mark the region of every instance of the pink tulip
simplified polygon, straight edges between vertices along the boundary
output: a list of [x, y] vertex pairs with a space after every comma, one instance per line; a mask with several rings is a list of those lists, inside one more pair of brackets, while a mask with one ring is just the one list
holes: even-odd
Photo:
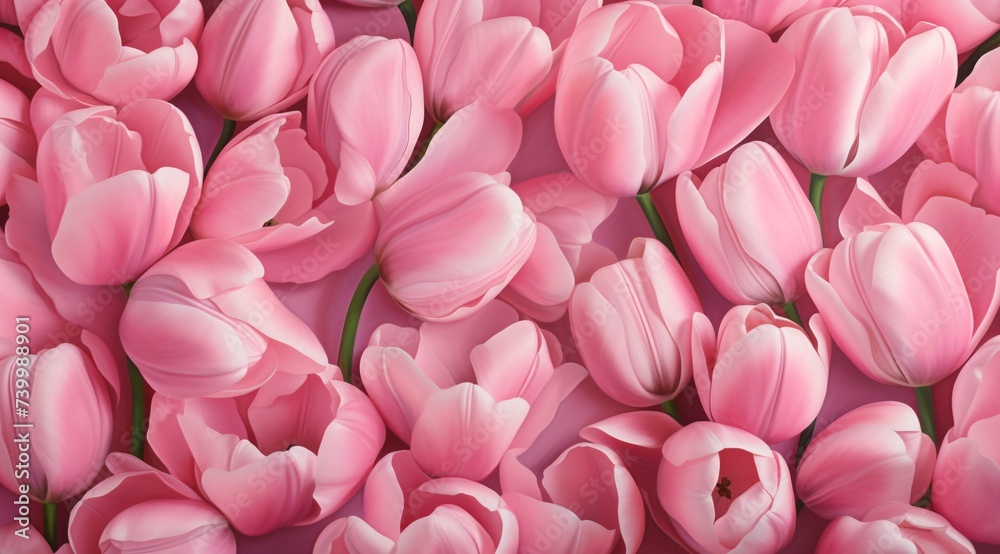
[[769, 34], [784, 29], [801, 17], [817, 10], [838, 5], [843, 0], [704, 0], [704, 8], [722, 18], [738, 20]]
[[927, 386], [942, 380], [961, 366], [984, 335], [996, 311], [996, 301], [981, 309], [977, 296], [996, 298], [987, 291], [970, 291], [949, 245], [935, 229], [925, 223], [916, 222], [908, 224], [888, 223], [870, 226], [831, 249], [822, 250], [810, 261], [806, 276], [807, 287], [836, 343], [863, 373], [881, 383], [913, 387]]
[[583, 361], [597, 385], [612, 398], [629, 406], [642, 407], [657, 405], [678, 396], [692, 376], [692, 317], [703, 310], [697, 296], [681, 267], [666, 248], [655, 239], [637, 238], [632, 243], [626, 259], [596, 271], [589, 282], [578, 284], [570, 300], [569, 317], [573, 335]]
[[921, 0], [916, 2], [911, 0], [842, 0], [839, 5], [854, 6], [872, 5], [883, 9], [903, 25], [906, 30], [910, 31], [922, 24], [931, 24], [947, 28], [954, 37], [959, 54], [973, 50], [1000, 28], [1000, 6], [989, 0]]
[[112, 453], [107, 463], [114, 474], [91, 489], [72, 509], [69, 526], [69, 542], [75, 554], [100, 554], [110, 552], [140, 552], [158, 553], [177, 552], [178, 545], [184, 545], [184, 551], [193, 554], [236, 554], [236, 540], [223, 515], [173, 476], [156, 470], [135, 459]]
[[386, 324], [377, 329], [360, 360], [361, 381], [392, 432], [411, 446], [413, 458], [424, 472], [435, 477], [461, 477], [479, 481], [493, 472], [508, 449], [527, 448], [550, 422], [562, 400], [585, 376], [585, 371], [575, 363], [556, 367], [548, 344], [541, 330], [532, 321], [518, 321], [516, 311], [497, 300], [466, 320], [452, 323], [423, 323], [419, 330]]
[[[30, 498], [43, 502], [57, 503], [75, 496], [87, 490], [99, 473], [111, 445], [113, 411], [119, 400], [118, 374], [111, 353], [102, 341], [88, 332], [83, 332], [83, 347], [65, 343], [24, 356], [12, 355], [0, 362], [0, 372], [3, 382], [9, 384], [8, 393], [0, 401], [0, 417], [3, 421], [3, 452], [0, 456], [0, 482], [11, 491], [18, 491], [22, 484], [28, 484]], [[29, 415], [25, 418], [17, 409], [29, 406]], [[31, 428], [14, 428], [18, 423], [33, 423]]]
[[[335, 512], [359, 490], [376, 460], [385, 438], [385, 428], [373, 404], [357, 388], [322, 374], [296, 375], [278, 374], [253, 394], [240, 398], [174, 400], [157, 394], [152, 401], [149, 444], [168, 470], [217, 507], [238, 531], [255, 537], [289, 525], [309, 525]], [[268, 486], [276, 481], [283, 486]]]
[[31, 179], [35, 178], [36, 141], [30, 125], [29, 100], [19, 89], [4, 81], [0, 81], [0, 206], [6, 205], [6, 188], [13, 175], [18, 174]]
[[340, 202], [353, 205], [369, 201], [393, 184], [403, 171], [412, 154], [423, 124], [423, 94], [420, 68], [415, 55], [408, 43], [398, 39], [388, 40], [381, 37], [360, 36], [338, 47], [322, 64], [310, 86], [308, 127], [310, 140], [337, 170], [334, 190]]
[[317, 338], [305, 324], [285, 308], [263, 280], [263, 267], [250, 251], [234, 243], [217, 239], [203, 239], [186, 244], [152, 267], [135, 283], [120, 323], [121, 340], [125, 350], [147, 381], [157, 392], [180, 399], [202, 396], [235, 396], [258, 388], [277, 371], [300, 374], [321, 372], [326, 369], [327, 357]]
[[594, 521], [581, 518], [579, 514], [570, 509], [555, 503], [547, 502], [519, 493], [505, 493], [502, 497], [517, 518], [519, 533], [519, 551], [528, 553], [541, 552], [555, 554], [575, 554], [585, 547], [589, 554], [609, 554], [613, 552], [617, 541], [616, 533]]
[[403, 186], [402, 182], [391, 189], [392, 194], [382, 194], [376, 201], [381, 228], [376, 241], [375, 252], [381, 278], [389, 293], [404, 309], [427, 321], [452, 321], [469, 316], [498, 295], [527, 261], [535, 244], [537, 231], [534, 219], [508, 185], [507, 174], [497, 177], [482, 173], [459, 173], [439, 181], [426, 184], [411, 181], [415, 186]]
[[790, 541], [794, 533], [796, 520], [795, 501], [788, 468], [783, 458], [758, 438], [745, 431], [710, 422], [695, 422], [672, 434], [663, 445], [657, 492], [660, 501], [680, 535], [691, 549], [701, 553], [721, 553], [733, 551], [764, 552], [777, 552]]
[[408, 451], [396, 451], [382, 458], [369, 476], [364, 491], [364, 519], [354, 516], [333, 521], [320, 535], [313, 550], [314, 554], [387, 554], [394, 552], [480, 552], [490, 554], [513, 554], [518, 551], [518, 522], [510, 507], [496, 492], [478, 483], [454, 477], [433, 479], [419, 469]]
[[500, 296], [523, 313], [539, 321], [556, 321], [565, 314], [570, 296], [578, 280], [588, 280], [594, 269], [616, 262], [612, 251], [592, 241], [594, 230], [610, 216], [616, 205], [617, 199], [596, 193], [584, 185], [568, 171], [559, 174], [540, 177], [511, 186], [524, 204], [536, 217], [538, 237], [529, 259]]
[[837, 554], [849, 552], [937, 552], [943, 554], [973, 554], [977, 551], [970, 542], [950, 525], [945, 518], [931, 511], [901, 503], [888, 503], [872, 509], [860, 520], [847, 516], [838, 517], [826, 527], [816, 547], [815, 554]]
[[429, 113], [439, 122], [445, 121], [462, 108], [482, 98], [498, 108], [515, 108], [540, 84], [552, 66], [552, 44], [544, 31], [538, 27], [541, 0], [505, 3], [482, 0], [427, 0], [422, 5], [414, 33], [414, 47], [424, 78], [425, 102]]
[[[90, 105], [110, 105], [121, 108], [133, 101], [148, 98], [169, 100], [182, 90], [191, 80], [199, 61], [196, 48], [203, 25], [202, 5], [197, 0], [151, 1], [138, 6], [122, 3], [109, 3], [102, 0], [49, 0], [42, 2], [14, 0], [25, 38], [26, 55], [36, 78], [45, 88], [64, 97]], [[89, 32], [84, 35], [76, 31], [85, 27]]]
[[53, 551], [45, 540], [41, 532], [29, 525], [26, 529], [17, 521], [12, 521], [9, 523], [0, 527], [0, 551], [22, 554], [52, 554]]
[[333, 28], [318, 0], [224, 0], [207, 21], [199, 47], [201, 58], [193, 80], [202, 96], [225, 118], [240, 121], [251, 121], [283, 110], [305, 97], [310, 80], [322, 61], [334, 48]]
[[766, 118], [787, 88], [793, 72], [792, 56], [762, 33], [736, 21], [726, 21], [693, 6], [659, 6], [646, 2], [629, 2], [602, 7], [580, 24], [568, 41], [558, 79], [555, 106], [555, 127], [560, 149], [573, 172], [596, 191], [621, 198], [647, 192], [683, 172], [700, 166], [735, 146]]
[[812, 511], [824, 518], [831, 519], [842, 515], [860, 518], [870, 510], [885, 502], [914, 503], [924, 495], [930, 483], [935, 461], [935, 449], [930, 437], [921, 432], [917, 416], [909, 406], [897, 402], [885, 401], [865, 405], [840, 417], [819, 433], [808, 446], [799, 464], [796, 479], [796, 489], [800, 498]]
[[[804, 273], [809, 258], [823, 248], [820, 229], [813, 210], [794, 175], [778, 152], [764, 142], [751, 142], [737, 148], [726, 163], [710, 171], [703, 182], [691, 173], [684, 173], [677, 180], [677, 212], [684, 235], [694, 255], [716, 288], [730, 301], [737, 304], [763, 303], [776, 305], [794, 301], [805, 292]], [[780, 242], [782, 249], [773, 248]]]
[[995, 516], [1000, 507], [1000, 458], [996, 446], [1000, 441], [1000, 339], [994, 338], [984, 344], [959, 373], [953, 389], [952, 403], [955, 425], [944, 438], [935, 470], [932, 491], [932, 507], [950, 521], [954, 527], [972, 540], [1000, 544], [1000, 535]]
[[201, 158], [191, 126], [183, 113], [168, 103], [158, 100], [138, 100], [117, 112], [106, 106], [73, 111], [59, 118], [41, 138], [38, 155], [38, 178], [55, 262], [70, 279], [85, 285], [111, 285], [131, 282], [181, 241], [201, 191]]
[[710, 420], [749, 431], [769, 444], [776, 444], [797, 436], [816, 418], [825, 399], [829, 374], [831, 341], [821, 316], [817, 315], [810, 320], [811, 335], [792, 321], [778, 316], [765, 304], [754, 306], [736, 306], [727, 313], [720, 324], [717, 342], [712, 341], [711, 325], [703, 315], [696, 316], [695, 333], [708, 341], [695, 339], [694, 364], [694, 377], [702, 404]]
[[284, 282], [312, 282], [345, 267], [367, 252], [374, 240], [376, 222], [372, 205], [346, 207], [328, 199], [326, 170], [322, 159], [307, 141], [305, 131], [300, 128], [301, 116], [297, 111], [265, 117], [240, 133], [222, 150], [206, 177], [204, 191], [191, 219], [191, 230], [195, 238], [226, 238], [243, 245], [259, 258], [265, 269], [265, 280]]
[[820, 175], [866, 176], [879, 172], [900, 158], [913, 144], [933, 118], [953, 89], [957, 73], [957, 56], [954, 39], [944, 27], [917, 26], [908, 36], [896, 20], [880, 9], [868, 5], [854, 8], [834, 8], [817, 11], [804, 16], [789, 27], [779, 41], [795, 55], [796, 74], [788, 91], [771, 114], [772, 127], [782, 144], [809, 170]]

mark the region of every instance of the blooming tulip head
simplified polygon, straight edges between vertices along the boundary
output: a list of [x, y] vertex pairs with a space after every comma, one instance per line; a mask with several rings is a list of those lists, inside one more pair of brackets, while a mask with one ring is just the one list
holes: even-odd
[[310, 139], [337, 170], [334, 189], [338, 199], [345, 204], [359, 204], [370, 200], [394, 183], [403, 171], [414, 149], [423, 123], [423, 94], [420, 70], [415, 54], [409, 44], [399, 39], [389, 40], [381, 37], [359, 36], [342, 45], [323, 61], [310, 86], [308, 127]]
[[152, 267], [134, 285], [120, 323], [120, 331], [123, 347], [149, 384], [158, 392], [179, 399], [201, 396], [235, 396], [259, 387], [278, 370], [293, 373], [318, 373], [326, 369], [326, 354], [312, 330], [285, 308], [263, 280], [263, 268], [253, 254], [238, 244], [218, 239], [204, 239], [189, 243], [176, 250]]
[[837, 554], [849, 552], [865, 552], [877, 548], [879, 552], [940, 552], [944, 554], [974, 554], [976, 550], [970, 541], [953, 528], [945, 518], [932, 511], [897, 502], [892, 502], [874, 508], [859, 520], [849, 516], [841, 516], [830, 523], [824, 531], [814, 551], [818, 554]]
[[677, 181], [678, 217], [687, 242], [699, 263], [717, 289], [734, 304], [764, 303], [776, 305], [794, 301], [805, 292], [804, 275], [808, 259], [822, 248], [820, 229], [813, 210], [795, 177], [779, 153], [766, 143], [752, 142], [738, 147], [726, 163], [710, 171], [703, 182], [691, 173], [682, 174]]
[[765, 118], [784, 92], [794, 72], [791, 55], [761, 32], [735, 21], [726, 21], [693, 6], [659, 6], [646, 2], [628, 2], [602, 7], [582, 21], [567, 43], [557, 83], [555, 106], [555, 127], [560, 149], [573, 172], [596, 191], [620, 198], [646, 192], [685, 171], [694, 169], [732, 148]]
[[968, 362], [957, 377], [952, 394], [952, 408], [955, 425], [947, 434], [942, 444], [934, 474], [932, 493], [932, 506], [966, 536], [973, 540], [991, 543], [1000, 543], [1000, 535], [995, 516], [1000, 507], [1000, 453], [996, 447], [1000, 442], [1000, 340], [994, 338], [986, 343]]
[[862, 406], [840, 417], [819, 433], [808, 446], [799, 464], [796, 479], [796, 489], [803, 503], [822, 518], [831, 519], [842, 515], [860, 518], [880, 504], [892, 501], [909, 504], [921, 499], [929, 486], [935, 462], [935, 449], [930, 437], [921, 432], [919, 422], [912, 408], [897, 402], [885, 401]]
[[771, 115], [772, 126], [779, 140], [811, 172], [822, 175], [867, 176], [886, 169], [910, 148], [934, 117], [954, 87], [957, 71], [957, 54], [953, 36], [943, 27], [918, 26], [908, 36], [897, 21], [881, 9], [869, 6], [851, 8], [831, 8], [810, 13], [792, 24], [778, 41], [794, 54], [796, 71], [791, 85]]
[[[0, 378], [11, 387], [0, 401], [0, 418], [4, 424], [2, 452], [0, 456], [0, 482], [11, 491], [17, 491], [21, 483], [27, 482], [33, 498], [41, 502], [57, 503], [76, 496], [90, 487], [103, 466], [111, 444], [113, 409], [118, 400], [118, 379], [114, 361], [103, 342], [88, 332], [84, 332], [84, 348], [66, 343], [25, 356], [15, 355], [0, 361]], [[16, 424], [33, 423], [31, 428], [16, 428]], [[30, 404], [30, 414], [20, 411]], [[27, 448], [30, 455], [26, 461], [23, 448]]]
[[7, 184], [16, 173], [32, 179], [36, 176], [34, 168], [37, 146], [30, 123], [28, 98], [14, 86], [0, 79], [0, 206], [6, 205], [6, 192]]
[[[121, 107], [143, 98], [170, 100], [189, 83], [199, 62], [196, 46], [203, 26], [203, 9], [199, 0], [152, 0], [139, 6], [126, 2], [108, 2], [104, 0], [49, 0], [39, 4], [34, 15], [21, 13], [36, 7], [26, 1], [17, 9], [25, 37], [24, 48], [35, 78], [47, 89], [65, 98], [88, 105], [107, 105]], [[80, 28], [89, 29], [86, 35], [77, 34]]]
[[794, 533], [796, 519], [795, 502], [788, 468], [783, 458], [772, 450], [760, 439], [745, 431], [713, 422], [695, 422], [674, 433], [664, 443], [657, 487], [659, 500], [679, 534], [690, 548], [698, 552], [713, 553], [744, 549], [762, 552], [777, 552], [790, 541]]
[[[801, 327], [789, 320], [775, 315], [769, 307], [762, 304], [755, 306], [736, 306], [727, 313], [720, 324], [717, 342], [711, 342], [710, 324], [703, 315], [696, 316], [693, 359], [695, 380], [704, 409], [710, 420], [747, 430], [770, 444], [780, 443], [799, 434], [816, 418], [826, 396], [831, 344], [829, 335], [819, 315], [813, 317], [811, 326], [815, 343]], [[708, 344], [700, 342], [703, 334]]]
[[893, 223], [870, 226], [832, 248], [817, 253], [809, 263], [806, 276], [808, 289], [835, 341], [856, 366], [869, 377], [881, 383], [914, 387], [931, 385], [946, 377], [961, 366], [985, 332], [995, 310], [975, 313], [969, 291], [949, 246], [935, 229], [922, 222], [905, 224]]
[[703, 309], [686, 275], [666, 247], [654, 239], [638, 238], [633, 241], [626, 259], [596, 271], [588, 282], [577, 285], [570, 300], [569, 315], [572, 332], [583, 362], [600, 388], [612, 398], [630, 406], [641, 407], [657, 405], [678, 395], [688, 383], [692, 374], [691, 349], [692, 323], [694, 315]]
[[168, 103], [158, 100], [139, 100], [118, 111], [108, 107], [87, 108], [70, 112], [57, 119], [40, 140], [38, 159], [38, 179], [55, 262], [66, 276], [78, 283], [88, 285], [113, 285], [131, 282], [181, 241], [201, 191], [201, 157], [192, 128], [182, 112]]
[[379, 197], [377, 204], [381, 226], [375, 246], [375, 253], [381, 278], [388, 292], [404, 309], [427, 321], [451, 321], [469, 316], [498, 295], [530, 257], [536, 238], [536, 223], [506, 182], [507, 176], [496, 177], [480, 173], [460, 173], [431, 184], [414, 181], [412, 186], [398, 185]]
[[322, 61], [334, 48], [333, 27], [318, 0], [224, 0], [207, 21], [199, 46], [200, 59], [194, 80], [201, 96], [225, 118], [240, 121], [254, 120], [285, 109], [305, 96], [310, 80]]

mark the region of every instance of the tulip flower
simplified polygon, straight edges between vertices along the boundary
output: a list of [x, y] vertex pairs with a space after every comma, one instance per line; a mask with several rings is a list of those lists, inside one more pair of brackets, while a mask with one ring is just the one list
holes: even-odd
[[[335, 512], [360, 489], [385, 441], [384, 425], [370, 400], [355, 387], [329, 378], [338, 374], [333, 367], [325, 374], [297, 375], [280, 373], [251, 395], [240, 398], [174, 400], [157, 394], [152, 401], [149, 444], [167, 469], [217, 507], [238, 531], [248, 535], [259, 536], [289, 525], [309, 525]], [[342, 457], [345, 452], [351, 452], [349, 460]]]
[[[0, 413], [3, 423], [0, 463], [0, 482], [11, 491], [18, 491], [21, 483], [27, 483], [31, 498], [40, 502], [58, 503], [84, 492], [91, 486], [103, 466], [112, 441], [113, 411], [119, 400], [118, 374], [111, 353], [101, 340], [88, 332], [83, 332], [83, 347], [66, 342], [28, 355], [17, 354], [0, 361], [0, 377], [9, 384], [8, 393], [0, 401]], [[14, 425], [32, 423], [32, 427], [18, 428]]]
[[498, 108], [514, 108], [540, 84], [552, 66], [552, 45], [546, 33], [538, 27], [541, 15], [531, 9], [531, 4], [540, 4], [539, 0], [509, 5], [478, 0], [427, 0], [422, 5], [414, 32], [414, 47], [424, 78], [425, 100], [428, 112], [439, 122], [444, 122], [462, 108], [483, 97]]
[[1000, 6], [989, 0], [921, 0], [915, 3], [908, 0], [841, 0], [840, 5], [849, 6], [873, 5], [883, 9], [904, 26], [908, 33], [922, 23], [927, 23], [948, 29], [953, 36], [959, 53], [971, 51], [985, 41], [1000, 28]]
[[568, 41], [558, 79], [555, 103], [555, 128], [560, 149], [573, 172], [596, 191], [618, 198], [643, 194], [687, 170], [695, 169], [735, 146], [766, 118], [787, 88], [793, 72], [792, 56], [762, 33], [740, 22], [723, 20], [702, 9], [690, 6], [659, 6], [646, 2], [628, 2], [602, 7], [582, 21]]
[[506, 173], [499, 177], [470, 172], [456, 174], [437, 182], [404, 187], [402, 182], [376, 200], [381, 227], [375, 244], [375, 254], [380, 276], [389, 294], [407, 311], [427, 321], [452, 321], [469, 316], [498, 295], [527, 261], [536, 242], [536, 222], [509, 186]]
[[704, 0], [703, 5], [709, 11], [724, 19], [731, 19], [741, 21], [768, 34], [784, 29], [803, 16], [817, 10], [838, 5], [843, 0]]
[[310, 80], [322, 61], [334, 48], [333, 27], [318, 0], [224, 0], [207, 21], [199, 46], [200, 61], [193, 80], [204, 99], [226, 119], [238, 121], [251, 121], [283, 110], [305, 97]]
[[72, 509], [69, 526], [69, 543], [74, 554], [101, 554], [111, 551], [127, 552], [136, 551], [155, 553], [176, 552], [176, 545], [185, 545], [185, 551], [194, 554], [236, 554], [236, 541], [234, 535], [222, 514], [173, 476], [156, 470], [139, 461], [120, 454], [112, 454], [106, 462], [113, 475], [92, 488]]
[[861, 520], [846, 516], [838, 517], [826, 527], [814, 551], [818, 554], [838, 554], [848, 552], [866, 552], [876, 547], [881, 552], [938, 552], [949, 554], [972, 554], [976, 552], [974, 546], [943, 517], [934, 512], [902, 503], [888, 503], [870, 510]]
[[[714, 285], [727, 299], [736, 304], [763, 303], [777, 305], [793, 302], [805, 292], [804, 274], [808, 259], [823, 248], [820, 229], [812, 209], [795, 177], [779, 153], [766, 143], [752, 142], [738, 147], [724, 164], [710, 171], [703, 182], [691, 173], [684, 173], [677, 180], [677, 213], [686, 240], [698, 262]], [[773, 248], [779, 242], [783, 248]]]
[[720, 322], [717, 343], [712, 342], [710, 324], [703, 315], [696, 316], [695, 333], [710, 339], [706, 344], [695, 340], [694, 363], [694, 378], [702, 405], [710, 420], [749, 431], [769, 444], [777, 444], [798, 435], [817, 417], [826, 395], [830, 360], [831, 340], [820, 315], [814, 316], [810, 322], [812, 338], [801, 327], [789, 320], [778, 316], [766, 305], [733, 307]]
[[[863, 373], [881, 383], [912, 387], [924, 387], [938, 382], [957, 370], [970, 355], [984, 334], [996, 311], [996, 302], [989, 308], [980, 308], [978, 296], [992, 297], [989, 291], [970, 291], [949, 245], [935, 229], [924, 223], [914, 222], [909, 224], [889, 223], [869, 226], [836, 246], [817, 253], [809, 263], [806, 276], [807, 287], [836, 343]], [[891, 276], [885, 270], [892, 267]]]
[[573, 336], [584, 364], [599, 387], [612, 398], [629, 406], [644, 407], [657, 405], [678, 396], [692, 376], [692, 318], [703, 310], [691, 284], [676, 261], [664, 246], [652, 239], [638, 238], [632, 242], [628, 255], [624, 260], [596, 271], [588, 282], [577, 285], [570, 300], [569, 315]]
[[952, 394], [952, 408], [955, 425], [944, 437], [935, 469], [932, 491], [932, 505], [935, 511], [947, 518], [954, 527], [972, 540], [990, 543], [1000, 543], [1000, 533], [994, 516], [1000, 508], [1000, 457], [996, 450], [1000, 433], [1000, 340], [994, 338], [984, 344], [959, 373]]
[[913, 144], [934, 117], [954, 87], [957, 71], [957, 51], [951, 34], [944, 27], [917, 26], [908, 36], [900, 24], [883, 10], [869, 5], [851, 8], [831, 8], [807, 14], [790, 26], [778, 41], [795, 55], [795, 76], [790, 87], [771, 115], [772, 127], [784, 147], [814, 174], [865, 177], [883, 170], [900, 158]]
[[324, 60], [310, 86], [308, 127], [310, 140], [337, 170], [334, 190], [339, 200], [346, 204], [359, 204], [370, 200], [394, 183], [403, 171], [415, 147], [423, 122], [423, 91], [419, 65], [410, 44], [398, 39], [388, 40], [381, 37], [359, 36], [342, 45]]
[[326, 370], [327, 357], [317, 338], [305, 324], [285, 308], [263, 280], [263, 268], [253, 254], [238, 244], [218, 239], [204, 239], [189, 243], [173, 252], [147, 271], [134, 285], [120, 323], [122, 345], [145, 379], [158, 393], [180, 399], [202, 396], [236, 396], [258, 388], [278, 370], [293, 373], [317, 373]]
[[87, 108], [70, 112], [57, 119], [40, 140], [38, 155], [38, 176], [53, 258], [63, 273], [75, 282], [86, 285], [117, 285], [131, 282], [181, 241], [201, 191], [201, 158], [192, 128], [183, 113], [168, 103], [158, 100], [139, 100], [118, 111], [108, 107]]
[[30, 124], [29, 101], [21, 91], [7, 82], [0, 80], [0, 206], [6, 205], [6, 188], [13, 175], [17, 174], [31, 179], [35, 178], [36, 141]]
[[508, 449], [528, 448], [538, 435], [551, 422], [560, 403], [585, 376], [583, 368], [575, 364], [559, 365], [550, 352], [550, 346], [536, 323], [519, 320], [514, 309], [496, 300], [468, 319], [451, 323], [423, 323], [418, 330], [386, 324], [377, 329], [361, 358], [359, 377], [392, 432], [410, 446], [413, 458], [423, 472], [436, 477], [460, 477], [480, 481], [495, 470]]
[[796, 489], [800, 498], [810, 510], [828, 520], [842, 515], [860, 518], [877, 506], [886, 502], [914, 503], [922, 497], [929, 486], [936, 456], [932, 438], [921, 432], [916, 413], [908, 406], [892, 400], [865, 405], [840, 417], [816, 435], [805, 451], [797, 470]]
[[657, 489], [659, 499], [678, 532], [690, 549], [703, 553], [721, 553], [744, 549], [757, 552], [777, 552], [790, 542], [794, 533], [796, 519], [795, 502], [788, 468], [783, 458], [758, 438], [745, 431], [710, 422], [695, 422], [674, 433], [664, 442]]
[[[20, 554], [51, 554], [54, 552], [43, 537], [43, 535], [32, 526], [22, 527], [20, 523], [16, 520], [0, 527], [0, 551], [7, 552], [16, 552]], [[24, 536], [15, 533], [24, 533]]]
[[[134, 101], [147, 98], [170, 100], [191, 81], [200, 60], [196, 48], [203, 25], [203, 8], [198, 0], [152, 1], [140, 7], [100, 0], [49, 0], [39, 3], [16, 1], [18, 14], [25, 37], [25, 53], [36, 79], [47, 89], [65, 98], [93, 106], [110, 105], [120, 108]], [[84, 37], [75, 32], [82, 26], [92, 31]], [[33, 16], [25, 12], [38, 8]]]
[[397, 451], [384, 456], [371, 472], [364, 489], [364, 519], [355, 516], [334, 520], [320, 535], [313, 550], [315, 554], [349, 553], [354, 554], [388, 554], [392, 552], [494, 552], [498, 554], [513, 554], [518, 551], [518, 526], [516, 517], [504, 500], [494, 491], [478, 483], [455, 477], [433, 479], [419, 469], [408, 451]]

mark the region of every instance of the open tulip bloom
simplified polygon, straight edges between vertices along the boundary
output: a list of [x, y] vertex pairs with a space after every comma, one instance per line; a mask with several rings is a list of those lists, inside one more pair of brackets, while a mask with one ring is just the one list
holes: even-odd
[[958, 554], [1000, 552], [1000, 96], [1000, 0], [0, 0], [0, 464], [7, 519], [0, 521], [0, 554], [685, 554], [857, 553]]

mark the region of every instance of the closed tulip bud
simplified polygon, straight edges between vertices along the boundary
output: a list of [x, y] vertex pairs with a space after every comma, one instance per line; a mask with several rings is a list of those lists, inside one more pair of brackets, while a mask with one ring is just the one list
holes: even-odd
[[1000, 509], [1000, 452], [996, 449], [1000, 441], [1000, 340], [994, 338], [984, 344], [959, 373], [952, 394], [952, 408], [955, 425], [946, 435], [942, 444], [935, 469], [932, 491], [932, 506], [966, 536], [973, 540], [1000, 545], [1000, 530], [996, 524], [996, 515]]
[[284, 109], [305, 97], [310, 80], [322, 61], [334, 48], [333, 27], [318, 0], [224, 0], [206, 23], [199, 47], [200, 59], [194, 80], [201, 96], [225, 118], [240, 121], [254, 120]]
[[859, 369], [872, 379], [885, 384], [913, 387], [927, 386], [938, 382], [957, 370], [969, 356], [986, 331], [997, 309], [993, 291], [975, 282], [976, 290], [967, 285], [949, 245], [935, 229], [924, 223], [915, 222], [904, 225], [893, 223], [870, 226], [832, 248], [817, 253], [809, 263], [806, 276], [807, 287], [836, 343]]
[[870, 510], [885, 502], [914, 503], [922, 497], [929, 486], [936, 456], [933, 441], [921, 431], [918, 419], [912, 408], [899, 402], [885, 401], [862, 406], [840, 417], [819, 433], [806, 449], [797, 469], [796, 490], [808, 508], [825, 519], [841, 516], [862, 517]]
[[[196, 47], [201, 34], [204, 17], [201, 3], [197, 0], [154, 0], [137, 5], [127, 2], [49, 0], [40, 2], [18, 0], [17, 14], [24, 32], [25, 53], [37, 80], [47, 89], [65, 98], [93, 106], [106, 105], [122, 107], [133, 101], [148, 98], [169, 100], [179, 93], [191, 80], [200, 61]], [[89, 29], [86, 37], [76, 33], [79, 28]]]
[[971, 542], [952, 527], [946, 519], [934, 512], [902, 503], [887, 503], [873, 509], [860, 519], [844, 516], [837, 518], [826, 527], [816, 547], [815, 554], [839, 554], [849, 552], [870, 552], [877, 548], [876, 552], [935, 552], [943, 554], [973, 554], [977, 552]]
[[795, 501], [788, 468], [783, 458], [772, 450], [760, 439], [745, 431], [713, 422], [695, 422], [674, 433], [664, 442], [657, 489], [659, 500], [683, 541], [695, 552], [718, 554], [734, 551], [777, 552], [790, 542], [794, 533], [796, 521]]
[[931, 121], [954, 88], [957, 72], [957, 53], [953, 36], [943, 27], [917, 26], [908, 36], [899, 23], [883, 10], [870, 6], [831, 8], [810, 13], [797, 21], [786, 30], [778, 42], [794, 53], [796, 71], [790, 87], [771, 115], [772, 128], [785, 148], [813, 173], [823, 175], [866, 176], [886, 169], [909, 149]]
[[406, 310], [427, 321], [451, 321], [467, 317], [498, 295], [528, 260], [536, 240], [536, 223], [506, 182], [507, 174], [498, 177], [472, 172], [457, 174], [427, 185], [417, 182], [408, 187], [396, 186], [377, 200], [381, 228], [376, 241], [375, 252], [381, 278], [389, 294]]
[[201, 396], [235, 396], [258, 388], [278, 370], [294, 373], [317, 373], [326, 370], [327, 358], [322, 346], [311, 330], [282, 304], [263, 280], [263, 268], [254, 255], [240, 245], [219, 239], [203, 239], [183, 245], [152, 267], [134, 285], [120, 322], [120, 333], [123, 347], [149, 384], [158, 392], [179, 399]]
[[766, 305], [733, 307], [720, 322], [717, 343], [711, 341], [710, 324], [703, 315], [696, 316], [695, 333], [709, 339], [706, 345], [695, 338], [694, 377], [702, 404], [710, 420], [749, 431], [769, 444], [777, 444], [798, 435], [816, 418], [826, 396], [831, 346], [830, 338], [821, 317], [817, 315], [810, 321], [815, 343], [801, 327], [789, 320], [778, 316]]
[[703, 182], [688, 172], [677, 179], [677, 213], [685, 238], [698, 262], [714, 285], [727, 299], [736, 304], [763, 303], [777, 305], [794, 301], [805, 292], [804, 273], [809, 258], [823, 248], [820, 229], [812, 208], [788, 165], [772, 147], [763, 142], [752, 142], [738, 147], [727, 162], [709, 172]]
[[[624, 197], [645, 193], [685, 171], [695, 169], [735, 146], [766, 118], [785, 91], [794, 71], [792, 56], [763, 33], [736, 21], [725, 21], [704, 10], [691, 6], [659, 6], [646, 2], [627, 2], [602, 7], [582, 21], [566, 44], [557, 83], [554, 116], [556, 135], [561, 150], [572, 171], [594, 190], [611, 196]], [[756, 71], [742, 70], [752, 64]]]
[[678, 263], [664, 246], [654, 239], [638, 238], [632, 242], [628, 255], [624, 260], [597, 270], [588, 282], [578, 284], [570, 300], [569, 315], [572, 333], [582, 359], [598, 386], [612, 398], [630, 406], [643, 407], [658, 405], [677, 396], [689, 382], [692, 374], [691, 341], [694, 315], [703, 309], [692, 286]]
[[393, 184], [403, 171], [412, 154], [423, 124], [423, 94], [420, 68], [413, 50], [407, 42], [398, 39], [388, 40], [381, 37], [360, 36], [340, 46], [324, 61], [310, 86], [308, 117], [309, 139], [337, 170], [334, 189], [338, 199], [345, 204], [359, 204], [370, 200]]
[[[3, 423], [3, 444], [0, 448], [0, 482], [11, 491], [17, 491], [22, 483], [28, 483], [31, 497], [41, 502], [58, 503], [87, 491], [102, 468], [111, 444], [113, 409], [118, 400], [118, 377], [111, 353], [99, 339], [85, 331], [83, 335], [85, 348], [66, 343], [25, 356], [15, 355], [0, 361], [0, 377], [10, 386], [0, 402], [0, 417]], [[29, 427], [15, 427], [27, 423], [34, 424]]]

